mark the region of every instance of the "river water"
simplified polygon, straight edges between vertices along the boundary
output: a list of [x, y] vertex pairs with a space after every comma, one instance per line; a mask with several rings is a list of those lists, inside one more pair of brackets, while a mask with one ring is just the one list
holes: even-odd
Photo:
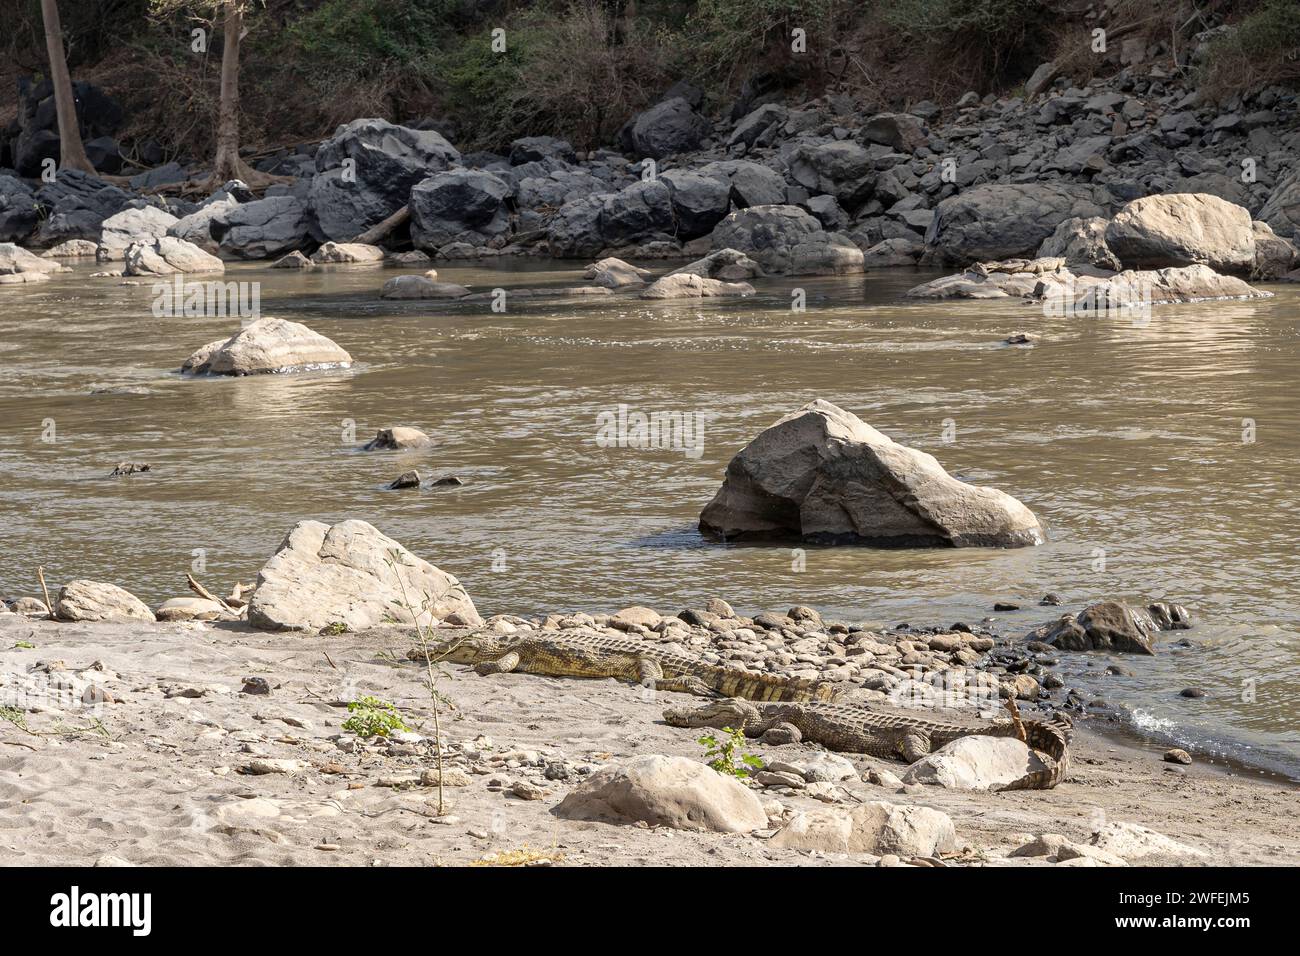
[[[225, 279], [259, 284], [261, 314], [302, 321], [349, 349], [357, 364], [351, 371], [185, 381], [175, 371], [190, 351], [237, 328], [231, 317], [156, 317], [150, 280], [89, 279], [90, 264], [45, 283], [0, 288], [0, 594], [37, 594], [36, 566], [55, 584], [78, 576], [119, 583], [152, 604], [186, 592], [184, 575], [198, 557], [210, 588], [249, 581], [292, 524], [301, 518], [363, 518], [461, 579], [483, 614], [612, 609], [640, 602], [670, 613], [718, 595], [748, 613], [805, 603], [847, 620], [940, 624], [989, 618], [994, 601], [1013, 601], [1024, 609], [995, 616], [1002, 634], [1018, 635], [1060, 612], [1036, 604], [1045, 591], [1059, 592], [1070, 611], [1102, 597], [1179, 600], [1194, 611], [1197, 627], [1165, 636], [1157, 657], [1121, 660], [1134, 676], [1104, 676], [1104, 655], [1064, 655], [1073, 676], [1101, 692], [1138, 730], [1300, 779], [1300, 568], [1295, 545], [1300, 434], [1300, 290], [1275, 285], [1272, 300], [1155, 307], [1150, 320], [1051, 317], [1015, 301], [911, 302], [901, 293], [936, 274], [902, 270], [851, 277], [764, 281], [750, 300], [680, 304], [617, 298], [507, 303], [507, 309], [377, 299], [387, 268], [348, 267], [305, 273], [234, 264]], [[766, 425], [817, 396], [837, 403], [900, 442], [932, 452], [955, 476], [1007, 490], [1033, 508], [1050, 531], [1045, 546], [1011, 551], [720, 546], [703, 541], [693, 526], [731, 456]], [[582, 283], [573, 263], [535, 261], [440, 268], [441, 278], [481, 289]], [[601, 430], [623, 405], [629, 413], [678, 412], [694, 427], [682, 448], [611, 447]], [[376, 429], [400, 423], [425, 429], [438, 445], [422, 453], [359, 453]], [[427, 477], [460, 476], [462, 486], [388, 492], [383, 485], [411, 466]], [[1024, 329], [1044, 336], [1035, 348], [1005, 347], [1002, 338]], [[110, 480], [112, 467], [126, 460], [150, 463], [149, 473]], [[791, 309], [793, 288], [805, 290], [807, 310]], [[1198, 700], [1178, 696], [1188, 686], [1206, 691]]]

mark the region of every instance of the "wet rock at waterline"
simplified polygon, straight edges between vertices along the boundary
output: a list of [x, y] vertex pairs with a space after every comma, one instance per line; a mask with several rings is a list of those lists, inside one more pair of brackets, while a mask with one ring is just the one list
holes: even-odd
[[835, 275], [862, 272], [864, 253], [843, 234], [825, 231], [818, 219], [791, 204], [753, 207], [731, 213], [717, 225], [710, 238], [713, 250], [731, 249], [745, 253], [769, 273], [796, 275]]
[[342, 243], [330, 241], [323, 244], [309, 259], [314, 264], [381, 264], [385, 254], [383, 249], [376, 246], [362, 243]]
[[68, 269], [56, 261], [38, 256], [12, 243], [0, 243], [0, 284], [13, 284], [48, 280], [52, 275]]
[[240, 203], [233, 195], [219, 193], [213, 196], [194, 212], [184, 216], [167, 228], [167, 235], [191, 242], [208, 252], [215, 254], [220, 247], [211, 234], [211, 224], [214, 219], [231, 211]]
[[63, 258], [95, 258], [99, 246], [93, 241], [81, 239], [72, 239], [63, 242], [41, 253], [41, 257], [54, 259]]
[[755, 290], [752, 285], [742, 282], [725, 282], [689, 273], [679, 273], [662, 277], [641, 293], [640, 297], [644, 299], [667, 299], [742, 296], [754, 295]]
[[763, 269], [754, 259], [735, 249], [726, 248], [713, 251], [703, 258], [671, 271], [668, 275], [691, 274], [707, 278], [729, 282], [735, 282], [763, 276]]
[[124, 258], [125, 263], [124, 274], [128, 276], [162, 276], [195, 273], [222, 273], [226, 270], [223, 261], [194, 244], [172, 236], [164, 235], [148, 243], [135, 243], [127, 248]]
[[229, 338], [210, 343], [194, 352], [182, 365], [182, 373], [238, 376], [329, 368], [348, 368], [352, 362], [351, 356], [331, 340], [299, 323], [273, 318], [263, 318], [251, 323]]
[[961, 263], [979, 260], [993, 260], [1033, 255], [1063, 221], [1073, 218], [1089, 218], [1104, 215], [1109, 197], [1104, 188], [1083, 185], [1034, 183], [1030, 184], [986, 184], [963, 190], [939, 202], [924, 238], [932, 253], [938, 260]]
[[406, 450], [431, 447], [435, 442], [424, 432], [417, 428], [402, 426], [379, 429], [375, 437], [362, 446], [362, 450], [368, 451], [383, 450]]
[[1025, 641], [1037, 641], [1063, 650], [1080, 651], [1096, 650], [1151, 655], [1155, 653], [1154, 638], [1162, 628], [1156, 621], [1168, 622], [1170, 629], [1190, 627], [1190, 614], [1179, 605], [1153, 605], [1156, 617], [1151, 611], [1133, 608], [1121, 601], [1105, 601], [1090, 606], [1076, 615], [1065, 615], [1057, 621], [1040, 627], [1026, 635]]
[[55, 604], [55, 616], [61, 620], [91, 622], [95, 621], [126, 622], [135, 620], [152, 622], [156, 617], [146, 605], [131, 593], [113, 584], [83, 580], [74, 580], [61, 588]]
[[845, 410], [819, 399], [776, 422], [741, 450], [728, 465], [722, 487], [700, 515], [700, 531], [726, 539], [796, 539], [890, 547], [1016, 547], [1039, 544], [1044, 540], [1042, 527], [1033, 512], [1011, 496], [991, 488], [970, 485], [951, 477], [932, 456], [896, 443]]
[[332, 526], [308, 519], [297, 523], [259, 573], [247, 615], [250, 623], [259, 629], [317, 631], [331, 624], [342, 624], [354, 632], [392, 620], [432, 625], [447, 621], [468, 626], [481, 626], [482, 620], [458, 579], [416, 556], [366, 522], [352, 519]]
[[271, 268], [292, 269], [309, 269], [314, 268], [315, 263], [300, 251], [294, 250], [271, 264]]
[[584, 273], [584, 278], [594, 281], [598, 286], [611, 289], [639, 288], [645, 285], [652, 275], [651, 271], [633, 265], [615, 257], [607, 257], [588, 266]]
[[420, 487], [422, 479], [418, 471], [412, 470], [402, 474], [391, 482], [386, 486], [388, 490], [399, 490]]
[[451, 300], [463, 298], [471, 293], [469, 289], [455, 283], [439, 282], [425, 276], [417, 275], [401, 275], [385, 281], [380, 294], [381, 298], [397, 300], [408, 299], [440, 299]]

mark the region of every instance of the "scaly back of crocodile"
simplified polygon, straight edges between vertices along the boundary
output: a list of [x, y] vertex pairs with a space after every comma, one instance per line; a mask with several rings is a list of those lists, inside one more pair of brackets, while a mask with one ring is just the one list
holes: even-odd
[[614, 677], [636, 681], [638, 660], [645, 659], [655, 662], [667, 677], [689, 676], [697, 678], [720, 696], [759, 701], [828, 701], [834, 698], [834, 684], [714, 665], [648, 640], [615, 636], [584, 628], [571, 628], [562, 630], [534, 630], [506, 637], [496, 634], [470, 635], [461, 641], [462, 649], [453, 659], [462, 662], [480, 662], [500, 656], [507, 649], [520, 655], [518, 671], [558, 677]]

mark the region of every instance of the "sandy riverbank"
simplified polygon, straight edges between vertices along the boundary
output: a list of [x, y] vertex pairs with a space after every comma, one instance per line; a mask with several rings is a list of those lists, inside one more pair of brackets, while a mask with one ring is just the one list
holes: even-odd
[[[856, 864], [876, 859], [774, 848], [765, 835], [714, 834], [560, 820], [551, 811], [590, 768], [650, 753], [701, 757], [695, 731], [668, 727], [659, 715], [679, 695], [653, 694], [611, 681], [575, 681], [514, 674], [483, 678], [457, 666], [441, 687], [456, 705], [443, 730], [454, 748], [479, 740], [480, 759], [465, 761], [468, 785], [446, 789], [450, 815], [437, 820], [435, 789], [384, 785], [417, 776], [432, 765], [424, 748], [342, 750], [334, 740], [348, 714], [335, 701], [366, 693], [390, 700], [432, 731], [420, 670], [404, 660], [406, 637], [393, 630], [331, 636], [265, 634], [238, 626], [65, 624], [8, 615], [0, 619], [0, 687], [6, 707], [21, 702], [28, 733], [8, 721], [0, 722], [0, 864], [207, 864], [394, 865], [463, 864], [529, 846], [567, 864]], [[1144, 825], [1205, 854], [1143, 857], [1130, 862], [1245, 865], [1300, 863], [1300, 840], [1293, 831], [1295, 791], [1201, 765], [1173, 768], [1154, 753], [1117, 744], [1082, 730], [1077, 737], [1069, 778], [1055, 790], [984, 794], [911, 787], [905, 792], [852, 779], [842, 785], [840, 804], [876, 800], [936, 807], [952, 816], [961, 848], [948, 863], [1045, 863], [1045, 857], [1005, 860], [1006, 854], [1040, 833], [1059, 833], [1081, 844], [1099, 824], [1120, 821]], [[121, 700], [86, 712], [73, 704], [87, 679]], [[789, 761], [813, 749], [803, 743], [771, 748], [751, 741], [755, 753]], [[765, 792], [796, 811], [827, 807], [805, 794]], [[256, 761], [298, 761], [296, 773], [241, 773]], [[854, 757], [857, 769], [902, 772], [902, 765]], [[240, 693], [245, 677], [267, 679], [270, 696]]]

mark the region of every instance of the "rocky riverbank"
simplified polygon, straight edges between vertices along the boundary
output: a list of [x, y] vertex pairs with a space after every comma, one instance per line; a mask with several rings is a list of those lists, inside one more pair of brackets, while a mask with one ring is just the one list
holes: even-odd
[[[1079, 87], [1049, 70], [1038, 71], [1019, 97], [966, 96], [948, 110], [924, 101], [905, 112], [863, 113], [846, 97], [828, 96], [802, 103], [756, 102], [724, 118], [703, 115], [699, 92], [679, 83], [657, 104], [628, 120], [617, 148], [580, 152], [554, 136], [519, 139], [504, 153], [462, 152], [437, 132], [364, 117], [342, 126], [328, 140], [267, 159], [266, 169], [291, 178], [257, 195], [237, 181], [198, 201], [168, 194], [168, 180], [185, 179], [188, 171], [112, 185], [78, 172], [61, 172], [54, 182], [31, 181], [0, 171], [0, 240], [67, 256], [85, 252], [66, 243], [95, 243], [98, 258], [142, 275], [215, 270], [225, 260], [274, 259], [324, 247], [345, 252], [312, 257], [321, 264], [380, 260], [384, 249], [346, 254], [347, 243], [378, 244], [409, 266], [411, 251], [446, 260], [532, 254], [592, 260], [605, 257], [698, 258], [711, 251], [745, 255], [770, 275], [833, 275], [901, 265], [968, 265], [982, 261], [1061, 256], [1066, 265], [1108, 270], [1204, 266], [1218, 274], [1268, 280], [1296, 277], [1300, 256], [1293, 241], [1300, 219], [1296, 94], [1275, 87], [1215, 108], [1157, 62], [1143, 62]], [[7, 252], [0, 271], [38, 281], [49, 272]], [[1166, 211], [1149, 197], [1175, 198], [1181, 207]]]
[[[445, 748], [440, 778], [424, 669], [404, 660], [411, 633], [390, 627], [335, 635], [267, 634], [239, 624], [64, 623], [11, 613], [0, 618], [0, 680], [7, 699], [26, 703], [0, 723], [0, 856], [6, 864], [465, 864], [769, 864], [1065, 866], [1174, 863], [1179, 865], [1293, 863], [1300, 859], [1300, 843], [1287, 835], [1293, 792], [1196, 764], [1186, 767], [1077, 732], [1069, 777], [1054, 790], [987, 793], [900, 781], [903, 765], [868, 757], [832, 755], [806, 744], [746, 742], [770, 769], [769, 785], [744, 787], [705, 767], [699, 732], [665, 725], [662, 710], [694, 699], [606, 680], [577, 681], [511, 673], [484, 678], [458, 667], [437, 686], [450, 702], [438, 714]], [[359, 736], [344, 703], [366, 695], [393, 703], [411, 729], [386, 738]], [[594, 823], [572, 809], [634, 773], [643, 784], [626, 820]], [[685, 829], [684, 815], [693, 810], [715, 830]], [[661, 814], [655, 827], [635, 819], [651, 811]], [[699, 784], [683, 797], [683, 776]]]

